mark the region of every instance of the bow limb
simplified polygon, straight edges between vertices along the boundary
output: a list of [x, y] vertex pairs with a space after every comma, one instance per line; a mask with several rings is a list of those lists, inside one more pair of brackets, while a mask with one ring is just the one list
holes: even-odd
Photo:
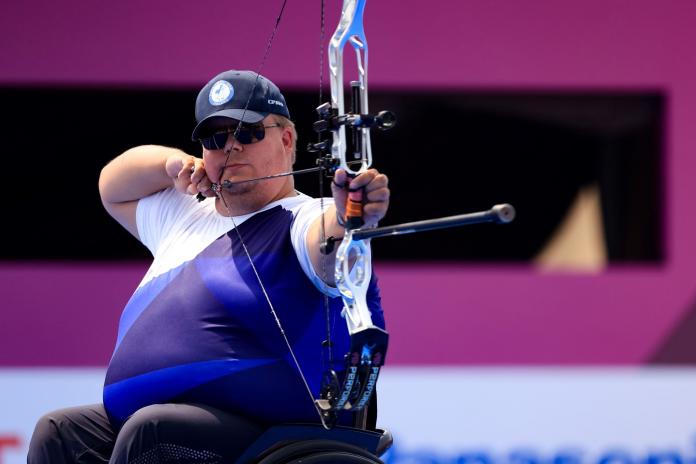
[[[363, 17], [366, 0], [344, 0], [341, 18], [338, 26], [329, 44], [328, 48], [332, 107], [336, 110], [339, 120], [346, 117], [344, 93], [343, 64], [343, 51], [347, 42], [352, 45], [356, 53], [357, 65], [359, 80], [350, 84], [359, 90], [353, 93], [353, 114], [351, 118], [347, 118], [347, 122], [355, 127], [359, 127], [359, 120], [360, 113], [368, 114], [367, 77], [368, 47], [363, 24]], [[334, 135], [331, 153], [332, 157], [340, 161], [340, 167], [350, 174], [356, 175], [368, 169], [372, 163], [370, 136], [369, 127], [363, 127], [359, 128], [360, 134], [359, 147], [354, 147], [355, 153], [361, 159], [361, 165], [357, 170], [353, 170], [347, 163], [346, 156], [346, 143], [345, 124], [340, 124], [337, 131]]]

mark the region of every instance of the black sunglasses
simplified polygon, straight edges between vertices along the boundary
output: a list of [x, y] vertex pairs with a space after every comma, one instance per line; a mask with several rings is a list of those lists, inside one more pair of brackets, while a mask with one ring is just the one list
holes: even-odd
[[265, 129], [277, 127], [281, 127], [279, 123], [268, 125], [264, 125], [260, 123], [251, 124], [243, 123], [240, 125], [226, 128], [209, 136], [205, 137], [199, 139], [203, 147], [209, 150], [218, 150], [223, 149], [227, 142], [229, 136], [233, 135], [238, 142], [244, 145], [255, 143], [264, 139], [265, 135]]

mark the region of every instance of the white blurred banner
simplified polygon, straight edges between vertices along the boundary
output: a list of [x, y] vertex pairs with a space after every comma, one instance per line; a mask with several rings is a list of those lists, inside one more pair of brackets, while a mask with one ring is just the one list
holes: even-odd
[[26, 453], [34, 426], [38, 418], [45, 413], [55, 409], [82, 404], [89, 404], [101, 402], [101, 393], [105, 371], [101, 369], [69, 368], [62, 369], [50, 368], [34, 368], [12, 369], [2, 368], [0, 374], [0, 464], [26, 464]]
[[[384, 460], [389, 463], [418, 464], [691, 464], [696, 462], [696, 369], [618, 368], [431, 368], [386, 367], [379, 382], [379, 426], [391, 429], [396, 443]], [[100, 401], [104, 371], [100, 369], [0, 369], [0, 464], [26, 463], [26, 450], [35, 421], [44, 413], [57, 408]]]

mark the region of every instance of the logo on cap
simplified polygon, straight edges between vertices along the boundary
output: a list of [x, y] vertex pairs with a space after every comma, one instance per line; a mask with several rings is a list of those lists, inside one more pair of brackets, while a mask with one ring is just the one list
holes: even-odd
[[219, 80], [213, 84], [209, 94], [209, 101], [211, 105], [216, 106], [222, 105], [226, 103], [232, 99], [234, 95], [234, 88], [228, 81], [224, 80]]

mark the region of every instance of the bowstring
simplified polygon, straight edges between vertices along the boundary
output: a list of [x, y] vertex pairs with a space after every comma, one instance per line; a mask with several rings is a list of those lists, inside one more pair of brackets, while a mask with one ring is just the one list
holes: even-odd
[[[322, 353], [323, 372], [327, 372], [329, 369], [333, 369], [333, 348], [331, 338], [331, 313], [329, 301], [327, 281], [328, 277], [327, 267], [328, 255], [322, 252], [321, 254], [323, 298], [325, 315], [326, 329], [326, 339]], [[323, 75], [324, 67], [323, 63], [324, 53], [325, 29], [325, 0], [320, 0], [320, 35], [319, 58], [319, 105], [323, 105]], [[324, 182], [325, 168], [319, 172], [319, 187], [321, 222], [321, 236], [320, 234], [321, 245], [325, 247], [327, 245], [325, 216], [324, 211]], [[321, 133], [318, 133], [318, 144], [322, 141]], [[327, 367], [327, 357], [328, 359], [328, 370]]]
[[[224, 197], [222, 188], [218, 188], [214, 190], [227, 210], [234, 229], [245, 254], [248, 260], [268, 305], [271, 313], [280, 331], [282, 336], [312, 403], [317, 413], [324, 428], [328, 428], [321, 411], [315, 400], [314, 396], [297, 358], [286, 334], [283, 328], [274, 306], [258, 272], [244, 240], [234, 218], [231, 208]], [[257, 87], [259, 78], [265, 64], [280, 23], [287, 1], [283, 0], [280, 11], [277, 17], [273, 30], [269, 39], [261, 62], [258, 68], [255, 81], [244, 108], [241, 119], [232, 137], [237, 137], [241, 128], [242, 122], [247, 111], [252, 97]], [[232, 153], [231, 148], [226, 151], [226, 159], [221, 170], [220, 177], [221, 177]]]
[[[268, 41], [260, 64], [257, 71], [254, 83], [248, 97], [243, 110], [242, 116], [233, 134], [234, 139], [238, 137], [244, 118], [249, 106], [250, 102], [257, 87], [259, 78], [265, 64], [280, 23], [285, 8], [288, 0], [283, 0], [280, 11], [276, 19], [273, 30]], [[220, 178], [224, 171], [224, 167], [227, 163], [231, 155], [231, 149], [225, 154], [227, 155], [225, 163], [221, 169]]]
[[300, 375], [302, 381], [318, 414], [323, 425], [327, 427], [320, 409], [316, 403], [310, 387], [292, 347], [282, 325], [272, 302], [264, 285], [255, 265], [232, 214], [231, 209], [226, 201], [220, 192], [219, 197], [227, 209], [235, 231], [241, 245], [264, 296], [269, 307], [273, 317], [286, 345], [296, 367]]

